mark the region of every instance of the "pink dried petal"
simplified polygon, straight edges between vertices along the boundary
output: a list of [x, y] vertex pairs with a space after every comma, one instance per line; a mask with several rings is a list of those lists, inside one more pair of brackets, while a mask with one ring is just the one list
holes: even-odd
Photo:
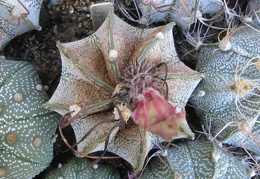
[[185, 111], [183, 110], [180, 112], [176, 112], [176, 107], [172, 106], [166, 99], [159, 94], [159, 92], [151, 88], [147, 88], [149, 89], [144, 90], [142, 94], [140, 94], [137, 98], [137, 104], [135, 109], [133, 113], [133, 118], [134, 122], [142, 127], [146, 130], [161, 137], [162, 138], [168, 141], [170, 141], [179, 134], [179, 129], [181, 121], [185, 116]]

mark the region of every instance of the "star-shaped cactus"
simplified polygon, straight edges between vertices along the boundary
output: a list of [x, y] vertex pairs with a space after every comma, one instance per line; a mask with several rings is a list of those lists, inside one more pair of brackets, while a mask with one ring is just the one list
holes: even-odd
[[34, 29], [41, 30], [41, 28], [39, 25], [39, 17], [42, 1], [43, 0], [33, 0], [29, 1], [27, 0], [0, 0], [0, 50], [1, 50], [6, 46], [8, 42], [17, 36]]
[[[107, 150], [120, 156], [130, 163], [133, 167], [135, 171], [141, 171], [145, 158], [150, 150], [158, 143], [164, 140], [158, 136], [165, 137], [167, 141], [177, 138], [193, 138], [194, 134], [190, 130], [186, 122], [184, 108], [190, 95], [198, 83], [201, 79], [201, 74], [190, 69], [179, 60], [175, 51], [172, 33], [173, 23], [161, 27], [150, 29], [140, 29], [129, 25], [116, 16], [111, 10], [106, 20], [103, 24], [95, 33], [88, 37], [78, 41], [67, 43], [57, 43], [62, 59], [62, 74], [60, 82], [52, 98], [44, 105], [46, 108], [54, 110], [63, 115], [70, 111], [72, 117], [82, 112], [82, 115], [75, 120], [72, 124], [77, 141], [80, 142], [77, 146], [78, 151], [87, 154], [104, 149], [105, 143], [109, 132], [110, 137]], [[157, 126], [152, 121], [156, 122], [160, 121], [166, 129], [165, 133], [161, 134], [165, 130], [151, 130], [151, 125]], [[166, 116], [156, 109], [163, 103], [168, 110]], [[89, 130], [93, 131], [82, 141], [80, 141]], [[160, 99], [161, 103], [157, 104], [153, 99]], [[167, 133], [173, 128], [176, 132]], [[165, 80], [167, 82], [168, 90], [166, 90]], [[168, 101], [163, 97], [168, 95]], [[87, 101], [87, 106], [81, 105]]]
[[60, 116], [55, 112], [42, 108], [42, 104], [48, 100], [48, 96], [44, 91], [39, 78], [35, 67], [28, 62], [22, 61], [0, 60], [0, 110], [0, 178], [10, 179], [13, 178], [32, 178], [43, 170], [48, 167], [53, 157], [53, 143], [55, 140], [55, 133]]
[[260, 76], [259, 68], [260, 60], [260, 36], [259, 27], [252, 25], [251, 26], [243, 25], [234, 29], [232, 34], [228, 36], [217, 44], [202, 45], [196, 69], [205, 75], [205, 77], [198, 86], [194, 92], [190, 100], [203, 124], [206, 125], [212, 136], [223, 142], [230, 142], [238, 146], [246, 148], [250, 147], [244, 143], [245, 139], [253, 141], [248, 142], [255, 146], [249, 148], [259, 148], [259, 134], [252, 134], [253, 125], [257, 125], [257, 120], [260, 114], [260, 92], [259, 88]]

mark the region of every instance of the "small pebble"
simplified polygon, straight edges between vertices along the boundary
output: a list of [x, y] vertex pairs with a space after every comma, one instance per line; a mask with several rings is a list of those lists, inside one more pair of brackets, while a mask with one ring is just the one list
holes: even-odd
[[62, 166], [62, 164], [60, 162], [58, 165], [58, 168], [61, 168]]
[[70, 5], [69, 10], [70, 14], [73, 14], [74, 12], [74, 8], [71, 6]]
[[44, 85], [44, 90], [47, 91], [49, 90], [49, 86], [48, 85]]
[[54, 25], [53, 27], [53, 31], [54, 35], [58, 35], [57, 25]]
[[82, 23], [79, 23], [78, 26], [78, 28], [82, 28]]
[[89, 21], [83, 21], [83, 25], [86, 26], [87, 26]]

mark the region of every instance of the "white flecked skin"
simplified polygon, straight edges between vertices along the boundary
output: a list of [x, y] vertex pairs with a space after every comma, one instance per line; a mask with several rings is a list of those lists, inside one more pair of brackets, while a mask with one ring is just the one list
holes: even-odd
[[[223, 5], [223, 2], [218, 0], [199, 0], [199, 4], [196, 6], [196, 0], [153, 0], [148, 3], [144, 4], [142, 0], [137, 0], [137, 4], [143, 16], [137, 21], [142, 24], [150, 24], [156, 22], [175, 22], [182, 30], [187, 31], [189, 30], [191, 25], [197, 21], [197, 18], [201, 18], [201, 15], [205, 13], [210, 14], [217, 14], [221, 9]], [[196, 13], [195, 8], [197, 11]]]
[[[6, 46], [8, 42], [17, 36], [34, 29], [39, 30], [41, 30], [41, 27], [39, 25], [39, 16], [42, 3], [42, 0], [21, 0], [21, 3], [28, 9], [29, 13], [26, 10], [17, 0], [0, 0], [0, 34], [1, 32], [0, 39], [0, 50], [3, 50], [5, 46]], [[23, 13], [28, 14], [26, 17], [21, 17]]]
[[194, 141], [188, 141], [181, 143], [176, 146], [171, 146], [168, 150], [168, 156], [164, 157], [162, 156], [153, 158], [150, 163], [147, 167], [144, 173], [141, 177], [141, 179], [165, 179], [180, 178], [184, 179], [205, 178], [224, 179], [222, 178], [245, 179], [250, 179], [250, 169], [249, 169], [239, 161], [228, 154], [219, 149], [211, 142], [203, 138], [201, 138]]
[[258, 0], [250, 0], [249, 3], [248, 7], [249, 11], [248, 17], [251, 17], [253, 22], [253, 23], [257, 24], [259, 27], [260, 23], [260, 19], [259, 21], [260, 13], [260, 1]]
[[101, 164], [97, 164], [90, 168], [84, 169], [86, 170], [80, 171], [83, 169], [89, 164], [93, 161], [90, 160], [85, 158], [80, 158], [74, 157], [72, 160], [65, 164], [60, 168], [58, 168], [50, 172], [43, 177], [43, 179], [120, 179], [120, 176], [116, 168], [115, 168], [111, 165]]
[[[259, 88], [260, 82], [260, 70], [259, 72], [260, 56], [260, 28], [252, 24], [252, 28], [248, 26], [241, 26], [230, 36], [231, 49], [227, 51], [222, 51], [219, 49], [217, 44], [202, 45], [196, 69], [197, 70], [205, 75], [205, 77], [198, 86], [190, 99], [190, 101], [194, 107], [197, 114], [203, 125], [212, 124], [208, 128], [212, 136], [216, 136], [219, 141], [228, 143], [251, 150], [260, 155], [259, 141], [260, 135], [259, 121], [260, 111], [260, 92]], [[247, 85], [244, 86], [244, 92], [239, 95], [234, 91], [234, 84], [243, 80], [247, 80]], [[206, 95], [200, 96], [196, 95], [200, 91], [204, 91]], [[248, 129], [242, 126], [243, 123], [249, 125]]]
[[[22, 61], [0, 60], [0, 106], [1, 110], [0, 115], [0, 178], [10, 179], [17, 178], [32, 178], [46, 168], [53, 158], [53, 144], [50, 139], [54, 136], [58, 121], [60, 117], [57, 113], [42, 108], [42, 104], [48, 100], [47, 94], [43, 91], [41, 91], [35, 86], [41, 84], [35, 67], [28, 62]], [[15, 94], [21, 94], [19, 100], [15, 100]]]
[[[124, 72], [124, 65], [134, 63], [136, 59], [139, 63], [145, 59], [154, 66], [162, 62], [166, 62], [168, 66], [168, 74], [167, 81], [169, 88], [168, 100], [172, 105], [184, 108], [190, 95], [203, 76], [184, 65], [179, 59], [175, 51], [174, 42], [172, 32], [173, 23], [153, 29], [141, 29], [131, 26], [120, 19], [111, 11], [103, 25], [92, 35], [84, 39], [74, 42], [57, 44], [61, 54], [62, 64], [62, 74], [60, 82], [53, 96], [44, 106], [49, 109], [54, 110], [63, 115], [69, 110], [69, 106], [76, 104], [80, 106], [84, 102], [90, 97], [92, 90], [95, 90], [89, 106], [83, 113], [83, 117], [75, 120], [72, 124], [78, 142], [83, 137], [89, 129], [102, 121], [114, 118], [113, 111], [114, 107], [111, 103], [111, 96], [118, 83], [118, 79]], [[114, 129], [107, 150], [120, 156], [130, 163], [135, 171], [139, 171], [143, 168], [144, 161], [148, 153], [156, 144], [162, 141], [159, 137], [148, 132], [129, 120], [124, 131], [118, 131], [118, 127]], [[104, 149], [105, 137], [111, 128], [118, 123], [106, 123], [98, 126], [85, 140], [78, 144], [77, 149], [81, 152], [87, 154]], [[175, 138], [189, 138], [193, 139], [194, 135], [189, 128], [185, 118], [183, 118], [179, 133]], [[109, 52], [115, 49], [118, 53], [117, 59], [113, 60], [109, 59]], [[157, 75], [163, 78], [165, 73], [164, 68], [160, 68]], [[92, 106], [99, 103], [98, 107]]]

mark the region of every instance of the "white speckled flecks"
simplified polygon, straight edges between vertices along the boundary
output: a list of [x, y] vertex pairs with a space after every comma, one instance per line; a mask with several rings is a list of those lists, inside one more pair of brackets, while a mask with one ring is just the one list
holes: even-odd
[[[212, 136], [218, 135], [216, 138], [224, 143], [226, 142], [259, 153], [259, 140], [254, 141], [253, 135], [245, 131], [240, 131], [238, 126], [241, 121], [249, 122], [251, 127], [257, 125], [257, 121], [260, 115], [260, 92], [259, 88], [260, 82], [260, 72], [257, 65], [259, 63], [260, 49], [260, 28], [256, 26], [252, 28], [246, 25], [242, 25], [235, 29], [229, 40], [231, 44], [231, 49], [227, 51], [221, 51], [217, 44], [202, 45], [196, 69], [201, 73], [205, 74], [205, 78], [201, 82], [196, 89], [190, 100], [198, 116], [202, 122], [208, 129]], [[234, 89], [234, 84], [238, 84], [244, 80], [248, 81], [248, 89], [243, 93], [238, 94]], [[204, 95], [198, 95], [203, 91], [204, 91]], [[259, 139], [259, 131], [257, 137]], [[245, 135], [242, 133], [248, 133]]]
[[181, 143], [176, 146], [171, 146], [168, 150], [168, 156], [164, 157], [162, 156], [153, 158], [140, 179], [147, 179], [168, 178], [166, 179], [175, 178], [180, 178], [184, 179], [205, 178], [210, 178], [221, 179], [225, 178], [244, 179], [251, 179], [249, 172], [247, 174], [248, 168], [235, 158], [219, 149], [210, 141], [207, 140], [202, 137], [194, 141], [188, 141]]
[[82, 171], [81, 170], [85, 168], [87, 165], [91, 163], [91, 161], [87, 159], [83, 158], [78, 158], [74, 157], [69, 163], [67, 163], [60, 168], [58, 168], [50, 172], [43, 177], [43, 179], [93, 179], [120, 179], [120, 176], [116, 168], [115, 169], [112, 165], [100, 164], [95, 164], [99, 167], [95, 168], [89, 168]]
[[[219, 0], [200, 0], [199, 3], [195, 0], [155, 0], [148, 2], [144, 4], [142, 0], [137, 0], [137, 4], [139, 8], [142, 13], [142, 17], [137, 21], [140, 23], [150, 24], [154, 22], [158, 22], [162, 21], [167, 22], [175, 22], [183, 31], [188, 31], [191, 25], [197, 21], [194, 17], [198, 18], [198, 19], [202, 17], [202, 14], [217, 14], [221, 9], [223, 5], [223, 2]], [[194, 5], [198, 4], [198, 8]]]
[[[21, 0], [21, 3], [28, 9], [29, 13], [26, 10], [19, 2], [18, 0], [0, 0], [0, 33], [0, 50], [1, 50], [6, 46], [8, 42], [17, 36], [34, 29], [41, 30], [41, 28], [39, 25], [39, 16], [42, 3], [42, 0]], [[27, 14], [29, 14], [24, 17], [21, 18], [21, 17], [23, 13]]]
[[[0, 114], [0, 164], [1, 168], [6, 170], [5, 179], [12, 178], [31, 178], [33, 177], [47, 167], [51, 161], [53, 156], [53, 150], [51, 140], [57, 126], [59, 115], [43, 108], [41, 105], [49, 99], [44, 91], [40, 91], [35, 88], [36, 85], [41, 83], [40, 81], [35, 67], [29, 63], [22, 61], [0, 60], [0, 68], [1, 72], [0, 77], [0, 106], [2, 110]], [[14, 99], [15, 94], [21, 94], [17, 96], [19, 100]]]
[[[132, 64], [137, 60], [140, 64], [144, 59], [153, 66], [163, 63], [167, 63], [168, 69], [167, 83], [169, 88], [168, 93], [168, 99], [172, 105], [184, 108], [192, 92], [201, 79], [201, 74], [187, 67], [179, 59], [175, 50], [172, 32], [173, 23], [160, 27], [148, 29], [142, 29], [131, 26], [115, 15], [112, 9], [107, 18], [100, 28], [90, 36], [81, 40], [68, 43], [56, 43], [61, 53], [62, 65], [62, 74], [60, 82], [55, 92], [51, 98], [44, 106], [63, 115], [69, 111], [69, 107], [73, 105], [80, 105], [89, 98], [95, 85], [95, 92], [91, 98], [91, 104], [101, 103], [106, 100], [111, 100], [111, 94], [114, 90], [118, 84], [115, 74], [123, 74], [125, 65]], [[113, 130], [110, 139], [114, 139], [109, 142], [107, 150], [123, 158], [130, 163], [136, 172], [141, 170], [148, 152], [153, 148], [156, 143], [163, 142], [158, 136], [151, 134], [132, 122], [128, 122], [124, 131], [118, 131], [118, 127]], [[74, 121], [72, 125], [77, 141], [78, 141], [94, 126], [102, 121], [115, 118], [112, 112], [114, 105], [106, 106], [100, 106], [100, 108], [86, 117], [88, 110], [84, 110], [82, 117]], [[100, 150], [104, 150], [105, 137], [108, 131], [117, 123], [105, 123], [97, 126], [88, 137], [77, 145], [78, 151], [88, 154]], [[184, 117], [176, 138], [193, 138], [194, 136], [189, 127]], [[165, 68], [160, 68], [156, 75], [165, 75]], [[118, 68], [111, 67], [111, 60], [116, 63]], [[111, 55], [111, 50], [116, 50], [116, 53]], [[106, 82], [106, 87], [102, 86]], [[108, 93], [112, 87], [111, 93]]]

